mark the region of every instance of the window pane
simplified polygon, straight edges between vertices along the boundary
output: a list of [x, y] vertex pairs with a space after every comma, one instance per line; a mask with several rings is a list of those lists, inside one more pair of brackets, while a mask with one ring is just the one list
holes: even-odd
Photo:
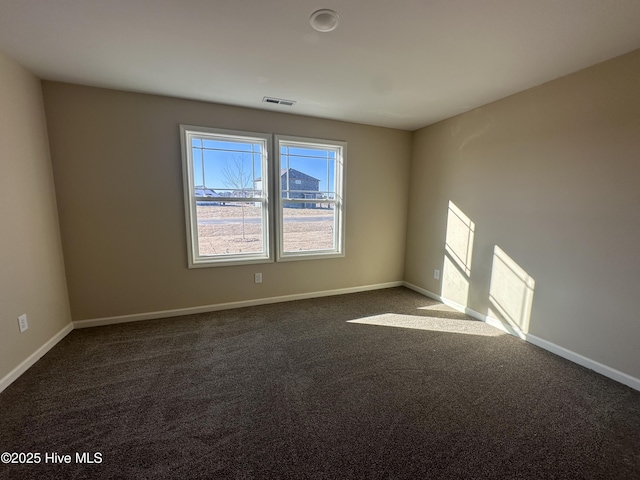
[[319, 199], [334, 198], [336, 189], [335, 178], [337, 152], [330, 147], [326, 149], [282, 146], [280, 157], [281, 186], [282, 198], [314, 198]]
[[264, 253], [262, 222], [262, 208], [253, 203], [241, 202], [212, 202], [197, 202], [198, 246], [198, 255], [203, 256], [213, 256]]
[[241, 140], [233, 141], [228, 140], [208, 139], [203, 139], [203, 144], [204, 148], [233, 151], [248, 152], [252, 152], [252, 146], [254, 146], [254, 150], [255, 152], [255, 147], [260, 145], [254, 143]]
[[[194, 183], [197, 188], [204, 188], [212, 190], [215, 194], [247, 198], [255, 196], [261, 196], [262, 186], [261, 180], [262, 176], [262, 155], [263, 147], [260, 143], [250, 142], [235, 142], [207, 139], [202, 139], [203, 146], [193, 146], [192, 150]], [[254, 194], [254, 190], [258, 190], [258, 194]]]
[[224, 154], [218, 151], [198, 148], [194, 148], [192, 153], [194, 161], [193, 169], [194, 173], [194, 186], [201, 187], [215, 190], [219, 190], [225, 188], [222, 177], [220, 174], [224, 167], [226, 162]]
[[280, 192], [278, 200], [281, 218], [282, 218], [278, 248], [279, 259], [297, 259], [306, 254], [314, 255], [343, 256], [343, 230], [342, 203], [344, 153], [346, 145], [342, 142], [324, 141], [308, 141], [289, 137], [288, 139], [278, 138], [278, 147], [280, 175], [277, 187]]
[[305, 147], [297, 146], [284, 146], [280, 149], [282, 154], [287, 154], [293, 156], [315, 157], [320, 158], [327, 158], [330, 150], [323, 148], [310, 147], [304, 146]]
[[284, 251], [293, 253], [297, 252], [319, 250], [331, 250], [335, 248], [335, 237], [334, 233], [335, 215], [334, 204], [314, 203], [285, 203], [283, 210], [283, 231], [284, 235], [283, 242]]
[[218, 174], [221, 182], [225, 188], [231, 191], [233, 196], [242, 197], [251, 197], [256, 184], [257, 179], [261, 177], [260, 172], [256, 171], [254, 162], [251, 155], [243, 155], [233, 154], [225, 157], [222, 169]]

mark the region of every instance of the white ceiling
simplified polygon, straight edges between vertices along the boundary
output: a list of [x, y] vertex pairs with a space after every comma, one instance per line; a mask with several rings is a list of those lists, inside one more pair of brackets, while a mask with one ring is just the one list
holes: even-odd
[[[0, 49], [40, 77], [46, 79], [201, 100], [413, 130], [627, 52], [640, 48], [640, 0], [0, 0]], [[310, 29], [309, 14], [322, 7], [337, 10], [341, 22], [335, 31], [322, 34]], [[262, 104], [263, 95], [298, 101], [293, 107]]]

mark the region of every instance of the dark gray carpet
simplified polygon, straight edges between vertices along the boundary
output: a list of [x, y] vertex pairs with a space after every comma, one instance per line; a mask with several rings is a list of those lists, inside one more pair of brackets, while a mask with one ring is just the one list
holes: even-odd
[[[403, 287], [393, 289], [74, 331], [0, 395], [0, 451], [72, 454], [72, 464], [13, 465], [0, 465], [1, 478], [197, 478], [546, 479], [640, 479], [640, 393], [458, 313], [439, 310], [436, 303]], [[375, 317], [377, 323], [410, 321], [412, 326], [431, 329], [400, 328], [347, 322], [390, 313], [424, 317]], [[101, 464], [76, 464], [75, 452], [101, 453]]]

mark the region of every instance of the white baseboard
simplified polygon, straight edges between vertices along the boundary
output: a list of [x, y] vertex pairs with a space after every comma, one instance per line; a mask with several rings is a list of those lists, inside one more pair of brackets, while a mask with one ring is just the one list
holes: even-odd
[[531, 334], [523, 332], [503, 322], [496, 318], [487, 316], [455, 302], [453, 302], [432, 292], [412, 284], [408, 282], [404, 282], [404, 286], [408, 288], [449, 306], [474, 318], [484, 322], [507, 333], [518, 337], [530, 343], [598, 373], [634, 389], [640, 391], [640, 379], [639, 379], [589, 358]]
[[284, 302], [314, 298], [354, 293], [396, 287], [405, 285], [404, 281], [397, 281], [386, 283], [306, 293], [264, 298], [226, 303], [159, 311], [144, 313], [74, 321], [73, 328], [83, 328], [108, 325], [138, 321], [202, 313], [238, 308]]
[[630, 387], [636, 390], [640, 391], [640, 379], [634, 377], [603, 364], [594, 360], [590, 359], [572, 351], [531, 334], [526, 334], [526, 341], [587, 368], [593, 370], [598, 373]]
[[60, 341], [73, 330], [73, 325], [69, 323], [43, 345], [39, 348], [4, 377], [0, 381], [0, 393], [4, 390], [34, 364], [56, 345]]
[[508, 333], [519, 337], [533, 344], [632, 388], [640, 392], [640, 380], [625, 373], [593, 360], [536, 336], [519, 331], [495, 318], [480, 313], [408, 282], [397, 281], [380, 284], [274, 297], [186, 308], [145, 313], [76, 321], [66, 326], [8, 374], [0, 380], [0, 393], [5, 389], [60, 341], [75, 328], [83, 328], [184, 315], [275, 303], [353, 293], [403, 286], [450, 306], [459, 311]]
[[399, 281], [339, 289], [258, 299], [202, 306], [145, 313], [76, 321], [69, 324], [21, 363], [8, 374], [0, 380], [0, 393], [5, 389], [34, 364], [70, 332], [76, 328], [83, 328], [162, 318], [230, 309], [313, 298], [361, 292], [403, 286], [405, 282]]

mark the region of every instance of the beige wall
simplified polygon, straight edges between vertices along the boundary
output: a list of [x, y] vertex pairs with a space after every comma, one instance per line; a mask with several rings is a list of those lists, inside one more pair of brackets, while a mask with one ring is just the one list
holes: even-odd
[[[410, 132], [192, 101], [49, 82], [44, 82], [43, 87], [73, 320], [81, 320], [182, 308], [399, 281], [403, 278], [411, 136]], [[340, 140], [348, 141], [346, 219], [346, 254], [344, 258], [229, 267], [187, 269], [179, 128], [180, 123], [222, 128]], [[263, 272], [263, 284], [253, 284], [253, 272]]]
[[[634, 252], [640, 241], [640, 89], [640, 50], [409, 134], [409, 132], [177, 99], [48, 82], [43, 87], [62, 238], [60, 242], [40, 88], [37, 79], [6, 57], [0, 57], [0, 91], [12, 93], [0, 96], [1, 212], [6, 224], [1, 239], [2, 267], [0, 297], [0, 379], [69, 323], [69, 315], [61, 251], [63, 246], [72, 315], [75, 321], [377, 284], [403, 279], [478, 311], [514, 324], [526, 332], [638, 378], [640, 374], [640, 325], [634, 299], [640, 288], [640, 256]], [[187, 270], [179, 133], [179, 123], [348, 141], [346, 258]], [[29, 313], [30, 331], [18, 334], [16, 316]], [[264, 284], [252, 284], [255, 271], [263, 272]], [[432, 279], [435, 268], [442, 272], [442, 280]]]
[[[4, 377], [70, 323], [70, 317], [52, 173], [49, 152], [40, 81], [8, 57], [0, 53], [0, 216], [2, 223], [0, 238], [0, 380]], [[17, 317], [24, 312], [28, 315], [29, 329], [21, 335], [18, 328]]]
[[[640, 319], [637, 299], [640, 285], [640, 50], [417, 131], [414, 135], [405, 280], [438, 294], [442, 293], [485, 315], [522, 317], [523, 307], [507, 297], [525, 299], [524, 270], [535, 282], [528, 328], [529, 333], [640, 379]], [[469, 272], [465, 270], [464, 240], [470, 229], [456, 216], [446, 219], [450, 200], [474, 223], [475, 231]], [[447, 262], [448, 278], [433, 280], [433, 269], [442, 269]], [[493, 254], [496, 244], [518, 265]], [[449, 253], [445, 246], [449, 224]]]

